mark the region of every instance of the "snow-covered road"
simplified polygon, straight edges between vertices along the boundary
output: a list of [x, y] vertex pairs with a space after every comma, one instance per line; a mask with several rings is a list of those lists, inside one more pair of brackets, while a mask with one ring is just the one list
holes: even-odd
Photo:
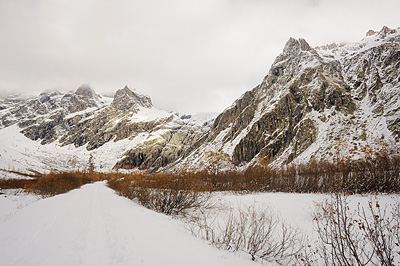
[[65, 194], [38, 201], [22, 209], [5, 221], [0, 221], [0, 265], [52, 265], [92, 265], [96, 266], [105, 265], [207, 265], [255, 265], [248, 258], [244, 258], [225, 251], [216, 250], [205, 242], [195, 238], [185, 231], [178, 221], [164, 215], [153, 212], [142, 207], [127, 199], [117, 195], [102, 182], [91, 184]]

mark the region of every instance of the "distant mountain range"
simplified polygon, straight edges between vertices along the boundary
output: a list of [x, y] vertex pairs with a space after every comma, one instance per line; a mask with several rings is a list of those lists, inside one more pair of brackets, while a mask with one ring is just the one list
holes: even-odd
[[18, 97], [10, 97], [0, 100], [0, 168], [9, 170], [38, 171], [48, 170], [87, 169], [90, 160], [95, 166], [97, 170], [104, 171], [121, 168], [159, 169], [174, 161], [207, 131], [216, 114], [184, 115], [179, 116], [153, 107], [150, 97], [141, 94], [126, 87], [116, 91], [114, 98], [104, 97], [95, 93], [88, 85], [83, 85], [74, 92], [64, 93], [53, 91], [43, 92], [37, 97], [22, 99]]
[[182, 115], [157, 109], [153, 106], [150, 98], [126, 87], [117, 91], [113, 99], [96, 94], [88, 85], [83, 85], [74, 92], [64, 93], [53, 91], [44, 92], [37, 97], [24, 99], [17, 96], [7, 97], [0, 100], [0, 168], [9, 170], [36, 171], [83, 169], [88, 168], [89, 160], [99, 172], [113, 169], [186, 170], [197, 170], [215, 168], [226, 169], [243, 168], [257, 163], [260, 158], [270, 158], [272, 165], [303, 162], [313, 158], [330, 160], [336, 157], [339, 150], [344, 153], [352, 152], [351, 156], [359, 156], [366, 151], [360, 148], [369, 143], [386, 143], [397, 153], [400, 149], [400, 30], [383, 27], [379, 32], [368, 31], [367, 36], [359, 42], [350, 44], [333, 44], [313, 48], [303, 39], [289, 39], [281, 54], [277, 56], [268, 73], [259, 86], [245, 93], [221, 114]]

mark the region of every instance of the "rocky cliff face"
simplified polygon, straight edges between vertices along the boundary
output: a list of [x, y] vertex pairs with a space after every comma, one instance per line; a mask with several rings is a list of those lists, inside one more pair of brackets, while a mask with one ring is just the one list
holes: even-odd
[[303, 39], [298, 40], [291, 38], [287, 41], [282, 53], [276, 58], [267, 75], [259, 86], [245, 93], [227, 109], [217, 117], [209, 133], [197, 143], [195, 148], [190, 150], [171, 168], [196, 168], [196, 164], [206, 167], [216, 160], [225, 160], [224, 166], [229, 168], [247, 165], [256, 161], [258, 157], [265, 156], [274, 160], [274, 164], [279, 164], [305, 160], [311, 158], [330, 159], [335, 156], [338, 146], [344, 143], [352, 148], [363, 145], [378, 138], [391, 145], [394, 149], [399, 150], [400, 100], [400, 31], [384, 27], [380, 32], [371, 32], [359, 43], [343, 45], [332, 44], [323, 47], [313, 48]]

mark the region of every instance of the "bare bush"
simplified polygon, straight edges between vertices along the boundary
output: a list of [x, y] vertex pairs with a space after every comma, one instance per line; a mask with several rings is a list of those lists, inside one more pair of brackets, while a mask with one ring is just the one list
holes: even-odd
[[342, 198], [341, 194], [336, 194], [334, 200], [324, 202], [320, 207], [319, 212], [316, 213], [314, 219], [319, 239], [319, 254], [326, 265], [367, 265], [371, 260], [374, 252], [367, 247], [368, 242], [360, 233], [358, 222], [355, 212], [351, 212], [348, 203], [347, 198]]
[[204, 213], [190, 221], [190, 230], [196, 236], [208, 240], [211, 244], [220, 249], [235, 251], [240, 251], [248, 253], [253, 261], [260, 259], [264, 261], [275, 262], [279, 264], [287, 265], [294, 261], [295, 255], [299, 253], [303, 245], [303, 239], [301, 236], [300, 231], [289, 226], [280, 220], [278, 216], [269, 208], [258, 208], [254, 205], [245, 209], [240, 209], [236, 212], [230, 211], [225, 218], [219, 218], [213, 217]]
[[[393, 214], [394, 222], [393, 220], [394, 228], [394, 236], [395, 242], [397, 247], [400, 247], [400, 202], [398, 201], [393, 210]], [[400, 257], [400, 249], [398, 248], [395, 252], [397, 257]]]
[[[364, 208], [359, 208], [358, 213], [360, 217], [360, 227], [362, 231], [362, 234], [368, 241], [373, 248], [376, 259], [371, 261], [375, 265], [383, 265], [392, 266], [395, 262], [395, 256], [399, 255], [400, 251], [398, 237], [399, 232], [398, 213], [396, 213], [399, 205], [395, 206], [389, 206], [391, 213], [388, 213], [388, 206], [381, 207], [379, 202], [376, 198], [369, 201], [369, 205], [366, 211]], [[400, 260], [396, 262], [400, 263]]]
[[188, 180], [186, 183], [184, 179], [179, 179], [164, 175], [155, 175], [144, 177], [139, 175], [134, 178], [125, 178], [109, 181], [108, 186], [114, 189], [121, 195], [136, 201], [145, 207], [155, 211], [169, 215], [184, 215], [190, 210], [194, 210], [202, 208], [207, 208], [210, 204], [211, 193], [204, 191], [204, 187], [200, 184], [196, 184]]
[[210, 196], [210, 194], [206, 192], [201, 192], [189, 190], [184, 190], [162, 189], [158, 188], [152, 189], [153, 188], [134, 187], [132, 191], [131, 197], [136, 200], [145, 207], [155, 211], [169, 215], [184, 215], [190, 210], [201, 208], [207, 206]]
[[399, 257], [400, 253], [399, 240], [399, 204], [381, 207], [379, 201], [375, 198], [370, 200], [367, 208], [362, 207], [358, 204], [358, 208], [352, 210], [349, 205], [348, 196], [337, 193], [330, 199], [320, 204], [314, 216], [315, 228], [318, 236], [318, 240], [316, 246], [313, 250], [304, 251], [303, 256], [300, 257], [300, 261], [306, 265], [319, 265], [323, 263], [325, 265], [386, 265], [390, 266], [395, 265], [399, 265], [400, 261]]

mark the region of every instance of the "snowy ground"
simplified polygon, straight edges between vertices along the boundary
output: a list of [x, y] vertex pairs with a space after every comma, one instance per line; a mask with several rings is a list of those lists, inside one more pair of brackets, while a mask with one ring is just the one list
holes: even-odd
[[[313, 221], [313, 216], [316, 209], [315, 205], [331, 198], [326, 194], [307, 194], [285, 193], [257, 193], [255, 194], [238, 195], [236, 194], [227, 194], [219, 196], [224, 205], [226, 205], [233, 209], [246, 208], [246, 206], [268, 206], [272, 212], [282, 219], [286, 223], [292, 227], [297, 228], [306, 236], [313, 241], [317, 235], [314, 230]], [[367, 209], [369, 201], [375, 197], [378, 197], [380, 205], [384, 207], [388, 205], [392, 205], [396, 202], [400, 201], [400, 195], [379, 195], [379, 196], [367, 194], [363, 195], [356, 195], [349, 196], [349, 206], [353, 212], [359, 205]]]
[[10, 189], [8, 190], [0, 191], [0, 225], [9, 219], [13, 216], [20, 210], [39, 200], [39, 197], [33, 194], [29, 194], [25, 193], [23, 189]]
[[[97, 265], [226, 265], [255, 265], [249, 259], [224, 251], [217, 250], [186, 232], [179, 221], [146, 209], [125, 198], [118, 196], [103, 183], [94, 183], [62, 195], [37, 201], [22, 209], [4, 221], [0, 220], [0, 265], [7, 265]], [[1, 194], [0, 199], [0, 209], [9, 204], [9, 200]]]
[[[55, 197], [40, 200], [35, 196], [15, 192], [0, 195], [0, 265], [136, 265], [256, 265], [247, 255], [218, 250], [203, 241], [192, 236], [185, 228], [182, 221], [148, 210], [132, 201], [117, 195], [101, 181]], [[296, 226], [312, 237], [312, 213], [314, 204], [323, 200], [327, 195], [315, 194], [263, 193], [248, 195], [240, 195], [228, 193], [217, 193], [214, 199], [227, 208], [244, 208], [253, 204], [267, 205], [279, 213], [284, 221], [292, 226]], [[370, 196], [351, 196], [351, 205], [367, 204]], [[397, 195], [379, 195], [381, 204], [389, 204], [399, 199]]]

